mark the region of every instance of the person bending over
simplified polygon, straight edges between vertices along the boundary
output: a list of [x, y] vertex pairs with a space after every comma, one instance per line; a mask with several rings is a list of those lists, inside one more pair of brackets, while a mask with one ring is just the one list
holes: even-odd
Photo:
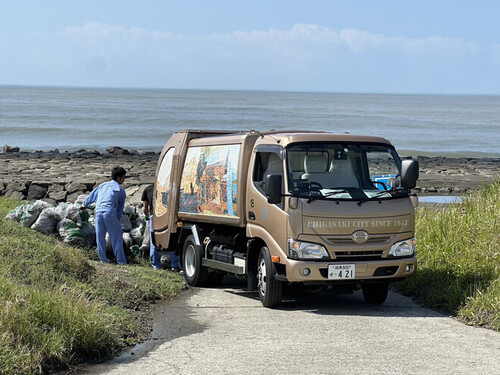
[[121, 186], [124, 182], [126, 173], [125, 169], [121, 167], [113, 167], [111, 174], [112, 180], [101, 184], [92, 191], [86, 199], [82, 208], [85, 208], [96, 201], [95, 212], [95, 224], [98, 254], [101, 262], [107, 263], [111, 262], [107, 259], [106, 252], [106, 232], [110, 233], [109, 234], [114, 254], [119, 265], [125, 265], [127, 263], [123, 247], [123, 233], [120, 221], [125, 203], [126, 195], [125, 191]]
[[[153, 217], [153, 207], [154, 185], [152, 184], [144, 189], [141, 199], [143, 203], [143, 212], [145, 216], [150, 218], [149, 222], [150, 234], [150, 257], [151, 263], [153, 268], [158, 269], [162, 269], [162, 265], [160, 259], [160, 255], [156, 249], [153, 239], [152, 219]], [[171, 270], [175, 272], [180, 272], [180, 261], [179, 256], [173, 252], [169, 252], [171, 261]]]

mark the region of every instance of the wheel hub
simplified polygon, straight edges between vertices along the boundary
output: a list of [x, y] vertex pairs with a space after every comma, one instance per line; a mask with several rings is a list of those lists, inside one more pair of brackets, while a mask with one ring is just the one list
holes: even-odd
[[196, 252], [194, 246], [190, 244], [186, 249], [185, 254], [184, 267], [184, 271], [188, 277], [192, 277], [195, 273], [195, 266]]
[[259, 292], [263, 295], [265, 295], [267, 280], [265, 261], [264, 259], [261, 259], [259, 263], [257, 278]]

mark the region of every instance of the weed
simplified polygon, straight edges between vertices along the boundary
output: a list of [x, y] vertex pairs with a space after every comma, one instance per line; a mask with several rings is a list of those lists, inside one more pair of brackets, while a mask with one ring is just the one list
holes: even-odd
[[495, 330], [500, 330], [500, 179], [492, 184], [484, 187], [478, 192], [465, 197], [463, 203], [450, 205], [446, 210], [420, 209], [417, 213], [416, 229], [418, 241], [418, 270], [416, 275], [397, 285], [398, 290], [415, 297], [423, 304], [454, 315], [469, 324], [489, 327]]
[[146, 262], [124, 267], [90, 261], [88, 251], [68, 246], [54, 237], [48, 237], [14, 222], [4, 220], [5, 214], [22, 202], [0, 197], [0, 364], [0, 374], [40, 373], [88, 360], [95, 360], [113, 355], [124, 347], [139, 342], [143, 328], [137, 321], [137, 312], [159, 298], [171, 298], [181, 290], [184, 281], [177, 275], [168, 274], [153, 270]]

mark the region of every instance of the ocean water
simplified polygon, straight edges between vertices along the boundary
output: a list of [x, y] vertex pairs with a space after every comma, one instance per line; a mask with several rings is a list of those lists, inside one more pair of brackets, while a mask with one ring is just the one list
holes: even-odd
[[398, 95], [282, 92], [116, 89], [27, 87], [0, 86], [0, 147], [6, 144], [20, 147], [21, 151], [58, 149], [72, 151], [83, 148], [103, 151], [111, 145], [142, 151], [159, 151], [173, 132], [184, 129], [229, 129], [240, 130], [301, 129], [381, 136], [388, 138], [403, 155], [483, 157], [500, 157], [500, 96]]

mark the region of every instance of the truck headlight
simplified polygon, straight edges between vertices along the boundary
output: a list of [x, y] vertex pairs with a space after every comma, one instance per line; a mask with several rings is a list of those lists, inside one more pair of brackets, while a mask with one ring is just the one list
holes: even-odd
[[416, 241], [415, 237], [410, 239], [406, 240], [395, 243], [391, 248], [389, 252], [389, 256], [398, 257], [404, 257], [411, 256], [415, 253], [416, 247]]
[[330, 258], [328, 253], [324, 247], [324, 246], [318, 244], [298, 241], [297, 240], [289, 239], [288, 242], [288, 254], [290, 258], [297, 259], [315, 259]]

